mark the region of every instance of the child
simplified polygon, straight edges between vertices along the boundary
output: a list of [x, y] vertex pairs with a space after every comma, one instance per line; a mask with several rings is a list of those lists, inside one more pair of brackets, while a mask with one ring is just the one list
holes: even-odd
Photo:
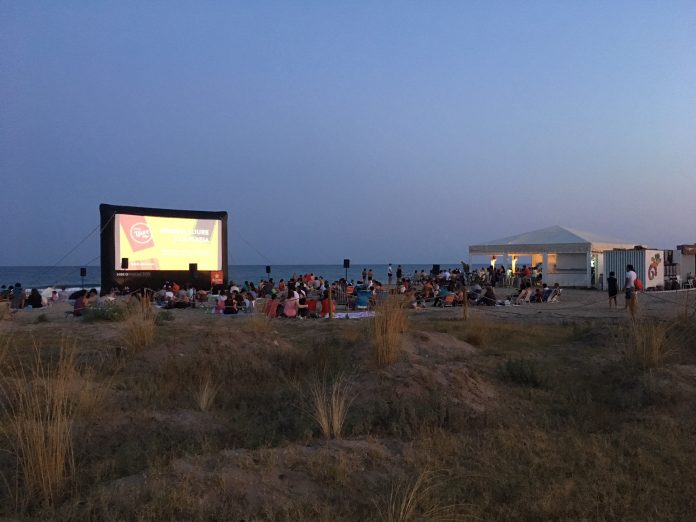
[[611, 271], [607, 280], [608, 286], [608, 290], [609, 308], [612, 309], [612, 302], [614, 308], [617, 308], [617, 300], [618, 288], [617, 279], [615, 276], [615, 272]]

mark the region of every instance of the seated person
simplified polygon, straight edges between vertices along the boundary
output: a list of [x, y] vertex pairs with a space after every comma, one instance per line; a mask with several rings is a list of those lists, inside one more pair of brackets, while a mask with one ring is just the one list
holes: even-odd
[[326, 317], [329, 313], [329, 308], [331, 308], [331, 313], [335, 313], [335, 302], [333, 299], [331, 302], [331, 307], [329, 305], [328, 291], [326, 291], [323, 298], [321, 302], [321, 317]]
[[289, 290], [288, 295], [284, 302], [283, 307], [283, 311], [282, 316], [288, 318], [293, 318], [297, 317], [299, 308], [298, 307], [299, 298], [295, 296], [294, 290]]
[[305, 318], [309, 316], [309, 305], [308, 305], [306, 297], [303, 295], [301, 295], [298, 301], [298, 313], [301, 318]]
[[548, 299], [548, 302], [552, 302], [557, 301], [560, 297], [562, 290], [559, 285], [558, 283], [555, 283], [551, 293]]
[[273, 293], [269, 301], [267, 301], [266, 306], [265, 313], [269, 318], [273, 318], [277, 317], [278, 313], [279, 302], [277, 298], [277, 294]]
[[538, 303], [542, 303], [543, 301], [544, 292], [542, 288], [537, 288], [534, 290], [534, 294], [530, 297], [530, 302]]
[[478, 304], [489, 306], [495, 306], [497, 301], [496, 295], [493, 289], [492, 285], [486, 285], [485, 291]]
[[307, 309], [310, 316], [311, 317], [316, 317], [319, 315], [321, 307], [321, 301], [316, 299], [311, 299], [307, 300]]
[[43, 304], [41, 295], [35, 287], [31, 291], [29, 296], [26, 301], [26, 305], [35, 308], [42, 308]]
[[82, 316], [86, 310], [89, 304], [88, 295], [85, 289], [77, 293], [80, 294], [76, 297], [74, 305], [73, 314], [76, 317]]
[[524, 287], [519, 294], [515, 300], [515, 304], [522, 304], [530, 299], [532, 291], [531, 282], [523, 283]]
[[224, 314], [225, 308], [225, 304], [227, 300], [227, 297], [221, 294], [222, 295], [218, 295], [216, 299], [216, 303], [214, 311], [215, 314]]
[[434, 301], [433, 306], [442, 306], [446, 297], [450, 294], [449, 290], [443, 284], [443, 286], [439, 288], [437, 296], [436, 296]]
[[548, 299], [553, 291], [546, 283], [543, 283], [542, 287], [543, 293], [543, 302], [549, 301], [548, 300]]
[[224, 303], [224, 310], [223, 312], [225, 315], [236, 314], [238, 313], [238, 304], [236, 298], [232, 295], [228, 295]]

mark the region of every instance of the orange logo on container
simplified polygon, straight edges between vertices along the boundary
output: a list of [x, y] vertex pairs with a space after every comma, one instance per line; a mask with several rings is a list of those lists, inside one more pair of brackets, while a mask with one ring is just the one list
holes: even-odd
[[151, 239], [151, 232], [149, 227], [146, 223], [142, 222], [135, 222], [130, 228], [129, 234], [131, 239], [135, 242], [139, 244], [144, 244], [148, 243]]

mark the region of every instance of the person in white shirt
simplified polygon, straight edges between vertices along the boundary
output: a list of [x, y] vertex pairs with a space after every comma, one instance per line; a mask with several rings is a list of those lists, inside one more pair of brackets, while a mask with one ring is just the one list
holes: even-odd
[[631, 300], [635, 298], [635, 282], [637, 278], [637, 275], [634, 269], [633, 265], [629, 264], [626, 268], [625, 281], [625, 310], [630, 305]]

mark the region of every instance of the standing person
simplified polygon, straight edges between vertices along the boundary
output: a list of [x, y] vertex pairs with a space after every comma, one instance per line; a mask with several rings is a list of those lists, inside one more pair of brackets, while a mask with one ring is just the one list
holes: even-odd
[[635, 283], [637, 276], [635, 271], [633, 265], [629, 264], [626, 268], [625, 281], [625, 310], [629, 306], [636, 297], [635, 290]]
[[387, 271], [388, 283], [390, 285], [392, 284], [393, 272], [392, 266], [391, 263], [389, 263]]
[[615, 276], [615, 272], [611, 271], [607, 280], [608, 288], [608, 292], [609, 308], [612, 309], [612, 302], [614, 308], [618, 308], [617, 303], [618, 285], [618, 281]]
[[401, 282], [401, 280], [403, 277], [403, 271], [401, 266], [400, 263], [397, 267], [396, 274], [397, 284]]
[[370, 283], [373, 279], [373, 270], [370, 268], [367, 273], [367, 278]]
[[365, 284], [367, 280], [367, 269], [365, 268], [364, 267], [361, 276], [362, 274], [362, 280], [363, 284]]

